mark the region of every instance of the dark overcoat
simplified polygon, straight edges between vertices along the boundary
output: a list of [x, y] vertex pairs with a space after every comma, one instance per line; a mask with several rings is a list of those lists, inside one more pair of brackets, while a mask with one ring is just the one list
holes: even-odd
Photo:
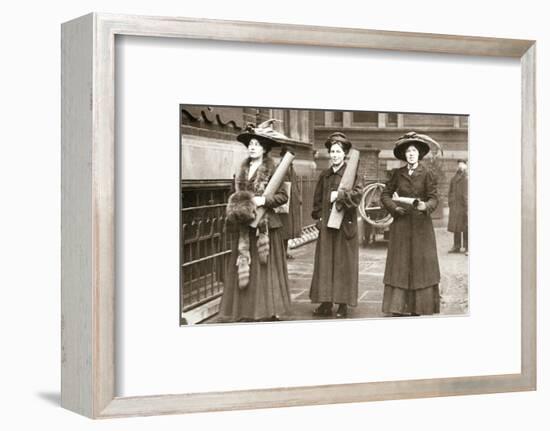
[[361, 199], [362, 191], [361, 184], [356, 180], [353, 188], [348, 191], [339, 191], [338, 197], [334, 204], [343, 209], [344, 215], [340, 229], [334, 229], [326, 227], [332, 208], [330, 198], [331, 192], [337, 190], [347, 165], [345, 164], [335, 174], [331, 166], [321, 173], [314, 194], [312, 217], [317, 220], [319, 235], [316, 246], [314, 267], [310, 295], [312, 302], [330, 302], [354, 306], [357, 305], [358, 288], [358, 245], [357, 222], [357, 207]]
[[468, 232], [468, 180], [467, 173], [459, 171], [451, 178], [448, 197], [449, 209], [448, 232]]
[[[440, 280], [440, 274], [435, 235], [431, 217], [431, 213], [437, 208], [438, 202], [437, 182], [432, 173], [420, 163], [411, 176], [406, 166], [396, 169], [381, 195], [381, 200], [386, 209], [392, 214], [394, 220], [390, 227], [390, 235], [384, 277], [384, 284], [405, 289], [420, 289], [439, 284]], [[406, 215], [401, 216], [395, 211], [398, 205], [391, 199], [395, 192], [401, 197], [408, 197], [417, 198], [425, 202], [427, 207], [426, 212], [410, 208]]]

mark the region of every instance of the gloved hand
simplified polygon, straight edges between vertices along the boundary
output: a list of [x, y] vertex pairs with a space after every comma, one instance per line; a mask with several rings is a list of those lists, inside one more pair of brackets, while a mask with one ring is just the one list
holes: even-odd
[[332, 191], [330, 197], [330, 202], [332, 203], [337, 199], [338, 195], [338, 191]]
[[417, 206], [416, 209], [420, 211], [425, 211], [427, 210], [427, 206], [425, 202], [423, 201], [419, 201]]
[[405, 208], [398, 206], [395, 210], [396, 215], [401, 216], [403, 216], [407, 214], [408, 212]]

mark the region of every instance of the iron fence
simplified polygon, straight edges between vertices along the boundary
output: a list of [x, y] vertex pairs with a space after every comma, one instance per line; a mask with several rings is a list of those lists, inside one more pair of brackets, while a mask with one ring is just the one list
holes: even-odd
[[[181, 224], [180, 257], [181, 270], [180, 285], [180, 314], [188, 311], [219, 297], [223, 292], [227, 263], [235, 236], [225, 232], [225, 215], [227, 202], [232, 190], [232, 181], [207, 180], [209, 181], [188, 181], [182, 183], [181, 194]], [[300, 218], [299, 222], [302, 230], [314, 224], [311, 214], [313, 206], [313, 196], [317, 179], [316, 175], [312, 177], [306, 176], [297, 176], [297, 180], [301, 199]]]
[[181, 230], [180, 252], [181, 256], [181, 284], [180, 307], [182, 312], [192, 309], [221, 295], [225, 278], [225, 263], [231, 249], [231, 238], [225, 232], [225, 211], [229, 194], [231, 190], [231, 181], [223, 182], [204, 182], [182, 185]]

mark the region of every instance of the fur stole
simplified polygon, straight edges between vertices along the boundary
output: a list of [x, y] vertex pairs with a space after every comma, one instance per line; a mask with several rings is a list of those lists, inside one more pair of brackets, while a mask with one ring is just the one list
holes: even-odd
[[273, 174], [276, 168], [275, 163], [272, 158], [265, 156], [262, 161], [262, 162], [250, 180], [248, 178], [250, 166], [250, 158], [247, 158], [242, 164], [236, 176], [235, 187], [236, 185], [236, 191], [242, 191], [244, 190], [252, 192], [255, 196], [261, 196], [265, 190], [269, 180]]
[[[249, 282], [251, 255], [250, 254], [249, 225], [254, 219], [256, 215], [256, 207], [252, 200], [253, 197], [262, 195], [276, 167], [274, 161], [269, 157], [264, 157], [261, 164], [249, 181], [248, 177], [250, 166], [250, 159], [246, 159], [242, 164], [235, 178], [235, 184], [236, 192], [229, 197], [226, 213], [226, 221], [239, 226], [238, 255], [236, 263], [238, 276], [239, 288], [243, 289], [247, 287]], [[256, 232], [256, 245], [260, 264], [267, 264], [270, 248], [268, 226], [268, 214], [266, 214], [258, 225]]]
[[230, 195], [226, 209], [226, 218], [227, 222], [236, 225], [248, 225], [256, 218], [256, 207], [252, 199], [254, 195], [248, 191], [238, 191]]

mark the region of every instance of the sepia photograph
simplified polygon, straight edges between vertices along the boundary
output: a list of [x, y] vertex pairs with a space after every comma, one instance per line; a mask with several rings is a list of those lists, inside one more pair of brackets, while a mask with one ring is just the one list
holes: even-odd
[[469, 311], [468, 200], [468, 115], [223, 106], [180, 105], [180, 325], [349, 319], [452, 316], [467, 315]]

